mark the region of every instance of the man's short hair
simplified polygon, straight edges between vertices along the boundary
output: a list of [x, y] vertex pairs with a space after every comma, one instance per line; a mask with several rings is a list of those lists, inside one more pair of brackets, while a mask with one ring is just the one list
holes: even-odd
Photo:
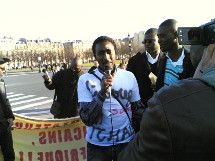
[[158, 29], [156, 28], [152, 28], [148, 29], [145, 33], [145, 34], [149, 34], [156, 33], [157, 34]]
[[111, 42], [113, 45], [116, 52], [116, 45], [115, 41], [111, 38], [107, 36], [101, 36], [99, 37], [93, 42], [92, 49], [95, 59], [96, 57], [96, 49], [95, 51], [96, 44], [104, 42]]
[[164, 21], [160, 24], [159, 28], [160, 27], [168, 27], [171, 32], [175, 33], [177, 31], [178, 25], [178, 21], [177, 21], [174, 19], [168, 19]]

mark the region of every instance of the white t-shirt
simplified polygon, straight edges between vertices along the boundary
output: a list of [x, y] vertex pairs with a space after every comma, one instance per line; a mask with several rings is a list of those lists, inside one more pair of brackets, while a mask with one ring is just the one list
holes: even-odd
[[[87, 133], [86, 137], [87, 141], [93, 144], [101, 146], [108, 146], [113, 145], [113, 141], [116, 144], [129, 142], [134, 136], [134, 131], [130, 124], [130, 122], [126, 114], [121, 106], [118, 101], [111, 96], [111, 100], [109, 95], [103, 103], [102, 114], [103, 112], [102, 120], [96, 124], [92, 126], [87, 127]], [[131, 72], [117, 68], [117, 70], [114, 76], [112, 89], [116, 92], [115, 93], [126, 108], [128, 113], [131, 119], [131, 106], [130, 102], [134, 102], [140, 100], [139, 91], [138, 85], [135, 76]], [[91, 102], [93, 99], [101, 89], [101, 84], [99, 79], [92, 74], [87, 73], [79, 77], [78, 88], [78, 98], [79, 102]], [[101, 78], [102, 78], [103, 74], [99, 72], [99, 70], [95, 68], [95, 74]]]

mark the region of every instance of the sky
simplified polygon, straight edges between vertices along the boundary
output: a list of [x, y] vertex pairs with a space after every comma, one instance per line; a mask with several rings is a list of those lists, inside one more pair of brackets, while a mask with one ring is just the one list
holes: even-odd
[[39, 38], [43, 39], [48, 38], [58, 41], [87, 40], [92, 41], [101, 35], [106, 35], [117, 39], [121, 39], [127, 37], [129, 33], [132, 37], [134, 33], [141, 31], [145, 31], [149, 28], [153, 27], [158, 28], [160, 23], [167, 19], [172, 18], [176, 19], [181, 27], [196, 27], [208, 22], [215, 17], [214, 7], [215, 5], [215, 0], [204, 0], [200, 2], [196, 0], [118, 0], [0, 0], [0, 37], [6, 36], [10, 36], [15, 39], [23, 37], [27, 39], [34, 39]]

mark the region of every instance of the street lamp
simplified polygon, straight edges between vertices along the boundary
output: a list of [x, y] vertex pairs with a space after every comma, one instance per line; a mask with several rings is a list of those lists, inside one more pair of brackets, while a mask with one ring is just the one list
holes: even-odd
[[38, 62], [39, 74], [41, 71], [41, 63], [40, 65], [41, 61], [41, 57], [38, 57]]
[[129, 44], [128, 44], [130, 56], [129, 57], [133, 56], [132, 55], [132, 51], [131, 40], [129, 32], [128, 34], [128, 38]]

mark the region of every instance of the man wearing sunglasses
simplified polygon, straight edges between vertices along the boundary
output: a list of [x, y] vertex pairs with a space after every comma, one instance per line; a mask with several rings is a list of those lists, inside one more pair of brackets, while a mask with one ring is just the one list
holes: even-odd
[[150, 28], [145, 32], [143, 44], [144, 44], [146, 51], [142, 53], [137, 54], [129, 59], [127, 67], [127, 70], [132, 72], [135, 76], [137, 80], [139, 88], [142, 104], [143, 102], [145, 106], [147, 106], [147, 102], [152, 96], [154, 92], [154, 88], [155, 84], [150, 78], [150, 74], [152, 73], [155, 75], [157, 75], [158, 60], [160, 59], [160, 55], [162, 55], [162, 53], [160, 53], [160, 47], [158, 41], [157, 33], [157, 29], [155, 28]]
[[[5, 85], [4, 79], [0, 78], [0, 145], [4, 160], [5, 161], [14, 161], [15, 159], [15, 154], [13, 146], [13, 142], [11, 130], [13, 130], [13, 121], [15, 118], [11, 109], [11, 106], [7, 97]], [[5, 63], [10, 61], [6, 58], [2, 58], [0, 55], [0, 77], [2, 77], [4, 72], [5, 72]]]

